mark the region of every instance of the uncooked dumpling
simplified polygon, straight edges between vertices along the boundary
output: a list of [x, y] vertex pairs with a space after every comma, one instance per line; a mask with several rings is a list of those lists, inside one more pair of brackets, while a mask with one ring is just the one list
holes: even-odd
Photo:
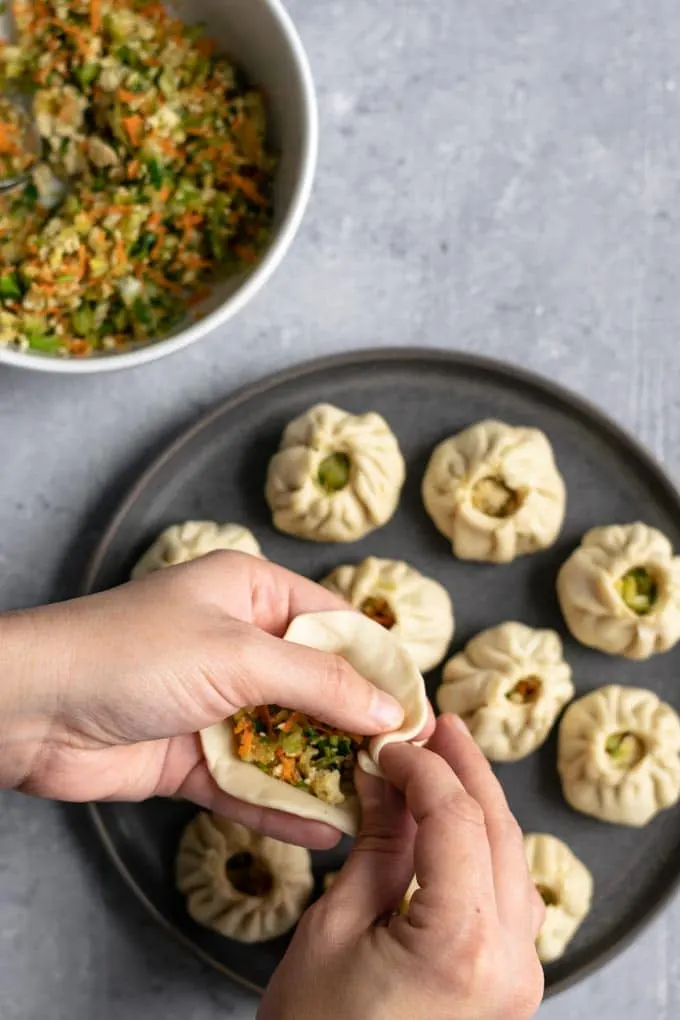
[[186, 828], [180, 843], [176, 864], [176, 880], [179, 890], [185, 895], [188, 912], [196, 922], [232, 939], [248, 943], [258, 942], [280, 936], [296, 924], [311, 896], [313, 885], [310, 854], [307, 850], [253, 832], [239, 824], [202, 811]]
[[536, 941], [537, 954], [542, 962], [549, 963], [561, 957], [572, 938], [590, 910], [593, 892], [593, 878], [587, 867], [577, 858], [566, 844], [550, 834], [528, 834], [523, 838], [531, 877], [546, 906], [545, 919]]
[[571, 669], [564, 659], [561, 640], [553, 630], [537, 630], [520, 623], [509, 622], [482, 632], [470, 640], [463, 651], [448, 661], [443, 670], [442, 683], [436, 694], [440, 711], [458, 714], [466, 723], [475, 740], [487, 757], [495, 761], [516, 761], [535, 751], [545, 740], [562, 708], [574, 696]]
[[167, 528], [163, 531], [138, 562], [132, 572], [133, 579], [138, 579], [157, 570], [193, 560], [218, 550], [230, 550], [243, 552], [258, 557], [262, 555], [259, 544], [250, 530], [240, 525], [231, 523], [221, 525], [213, 521], [187, 521]]
[[559, 534], [565, 513], [566, 493], [564, 482], [556, 466], [551, 445], [545, 434], [535, 428], [515, 427], [496, 420], [486, 420], [472, 426], [442, 442], [433, 452], [423, 480], [422, 495], [426, 510], [441, 533], [451, 541], [453, 552], [460, 559], [506, 563], [519, 555], [545, 548], [553, 544]]
[[565, 798], [577, 810], [607, 822], [639, 827], [646, 825], [657, 813], [676, 804], [680, 796], [680, 719], [675, 711], [649, 690], [611, 685], [596, 690], [574, 702], [566, 711], [559, 728], [558, 751], [558, 766]]
[[369, 557], [357, 565], [340, 565], [321, 582], [323, 586], [338, 594], [348, 603], [379, 623], [394, 635], [422, 672], [430, 670], [440, 663], [450, 643], [454, 628], [453, 606], [447, 591], [437, 582], [423, 575], [405, 562]]
[[405, 466], [397, 440], [384, 419], [377, 413], [354, 415], [328, 404], [319, 404], [296, 419], [285, 429], [278, 452], [270, 461], [265, 492], [277, 529], [313, 541], [353, 542], [386, 523], [395, 512], [405, 477]]
[[[291, 624], [284, 639], [343, 656], [365, 679], [397, 698], [404, 710], [404, 721], [398, 730], [365, 740], [354, 734], [360, 745], [352, 740], [352, 735], [326, 734], [316, 721], [303, 717], [301, 726], [297, 714], [285, 709], [284, 722], [278, 723], [279, 706], [267, 706], [267, 713], [252, 708], [202, 731], [201, 738], [208, 767], [221, 789], [247, 802], [292, 813], [301, 817], [323, 821], [349, 834], [356, 835], [360, 808], [354, 789], [345, 787], [347, 758], [351, 755], [365, 771], [376, 774], [380, 751], [388, 742], [413, 740], [427, 724], [429, 711], [423, 678], [410, 657], [388, 631], [361, 614], [351, 611], [333, 611], [298, 616]], [[274, 756], [267, 753], [270, 746], [275, 744]]]
[[615, 525], [593, 528], [583, 538], [581, 544], [564, 563], [558, 575], [557, 592], [566, 623], [575, 638], [586, 645], [607, 653], [638, 660], [671, 649], [680, 639], [680, 558], [673, 555], [671, 543], [659, 530], [639, 522], [627, 525]]

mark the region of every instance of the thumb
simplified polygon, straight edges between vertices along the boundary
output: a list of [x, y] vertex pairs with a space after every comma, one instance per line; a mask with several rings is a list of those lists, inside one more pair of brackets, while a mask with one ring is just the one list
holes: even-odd
[[242, 624], [243, 634], [239, 641], [230, 646], [238, 648], [236, 661], [231, 660], [230, 665], [237, 674], [226, 678], [224, 696], [229, 701], [239, 700], [234, 710], [249, 705], [277, 704], [283, 707], [299, 710], [341, 729], [367, 736], [399, 728], [405, 715], [400, 704], [357, 673], [351, 665], [340, 656], [282, 640], [247, 624]]
[[415, 822], [407, 810], [402, 795], [385, 780], [368, 775], [356, 769], [355, 781], [362, 809], [361, 829], [350, 856], [327, 895], [337, 926], [348, 935], [365, 931], [377, 921], [398, 909], [413, 874], [413, 847], [416, 829]]

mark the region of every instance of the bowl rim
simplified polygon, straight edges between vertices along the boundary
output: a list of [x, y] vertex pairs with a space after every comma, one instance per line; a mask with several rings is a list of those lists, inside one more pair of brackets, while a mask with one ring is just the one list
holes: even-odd
[[80, 360], [15, 351], [0, 346], [0, 367], [7, 366], [33, 371], [65, 375], [87, 375], [115, 371], [151, 363], [177, 352], [202, 338], [237, 315], [268, 281], [283, 260], [301, 224], [311, 193], [317, 165], [319, 129], [316, 92], [309, 60], [296, 26], [281, 0], [257, 0], [269, 8], [290, 52], [301, 90], [301, 147], [300, 166], [287, 211], [262, 259], [233, 294], [221, 305], [174, 336], [131, 351]]

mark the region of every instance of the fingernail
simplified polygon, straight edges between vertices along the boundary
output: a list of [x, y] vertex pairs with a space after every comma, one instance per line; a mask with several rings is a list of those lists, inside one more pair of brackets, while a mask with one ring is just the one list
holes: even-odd
[[403, 722], [404, 714], [403, 709], [397, 701], [383, 692], [376, 690], [370, 710], [370, 716], [374, 723], [382, 729], [386, 730], [390, 730], [399, 728]]

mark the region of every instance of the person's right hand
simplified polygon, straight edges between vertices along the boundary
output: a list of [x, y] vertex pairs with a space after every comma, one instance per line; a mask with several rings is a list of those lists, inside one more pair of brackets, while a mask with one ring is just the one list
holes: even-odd
[[[363, 775], [357, 779], [363, 810], [363, 828], [352, 855], [332, 887], [302, 918], [292, 943], [263, 1000], [257, 1020], [306, 1020], [311, 1017], [355, 1020], [528, 1020], [538, 1008], [543, 994], [543, 973], [533, 944], [545, 912], [529, 876], [521, 833], [490, 767], [460, 721], [450, 716], [441, 718], [427, 749], [404, 744], [384, 748], [379, 764], [390, 783]], [[394, 916], [414, 870], [419, 883], [407, 915]]]

